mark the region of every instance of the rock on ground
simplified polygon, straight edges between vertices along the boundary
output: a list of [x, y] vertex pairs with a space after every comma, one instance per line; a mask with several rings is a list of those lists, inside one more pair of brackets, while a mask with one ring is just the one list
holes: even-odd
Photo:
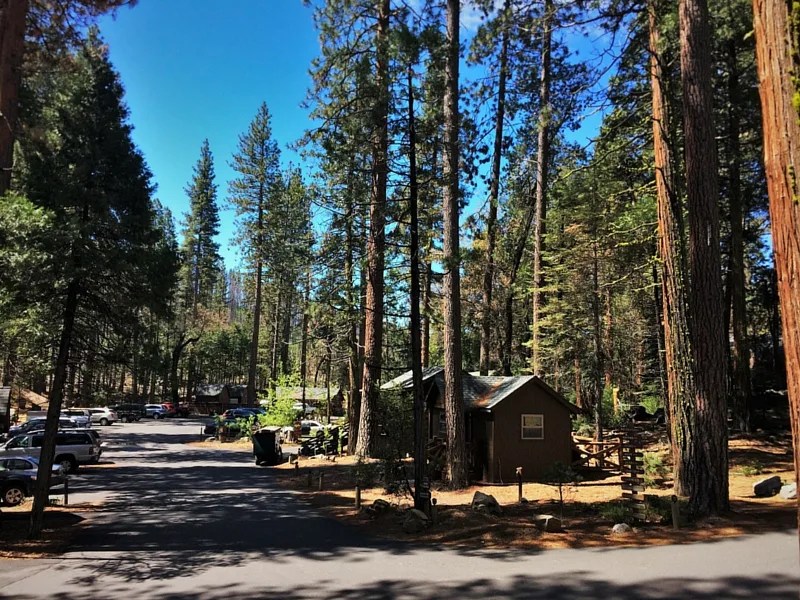
[[612, 530], [612, 534], [625, 534], [630, 533], [633, 531], [630, 525], [623, 523], [618, 523], [613, 526]]
[[427, 528], [429, 520], [427, 516], [421, 511], [417, 509], [411, 509], [406, 512], [406, 516], [403, 522], [403, 530], [408, 534], [416, 534], [422, 532]]
[[782, 486], [780, 490], [780, 495], [783, 499], [792, 500], [797, 498], [797, 487], [796, 483], [793, 483]]
[[562, 524], [560, 519], [552, 515], [536, 515], [533, 519], [534, 524], [545, 532], [558, 532], [562, 531]]
[[777, 494], [781, 491], [782, 483], [780, 476], [773, 476], [761, 480], [753, 484], [753, 492], [756, 497], [769, 497]]
[[498, 502], [493, 496], [476, 491], [471, 502], [471, 508], [475, 511], [498, 515], [502, 515], [502, 508]]

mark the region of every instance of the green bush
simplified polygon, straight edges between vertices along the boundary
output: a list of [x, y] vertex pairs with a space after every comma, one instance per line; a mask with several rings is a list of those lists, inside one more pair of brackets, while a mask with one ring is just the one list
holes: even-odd
[[647, 396], [643, 396], [640, 398], [638, 403], [646, 409], [649, 414], [654, 414], [659, 408], [663, 408], [660, 397], [656, 395], [649, 395]]
[[764, 471], [764, 465], [760, 461], [756, 460], [752, 460], [744, 464], [740, 467], [740, 472], [745, 476], [750, 476], [761, 475]]
[[622, 501], [613, 501], [611, 502], [603, 503], [598, 506], [598, 511], [601, 517], [615, 523], [627, 523], [633, 518], [633, 511], [630, 506]]
[[380, 467], [378, 463], [365, 461], [363, 458], [359, 457], [356, 462], [354, 468], [354, 474], [358, 485], [366, 488], [373, 487], [379, 476], [379, 471]]
[[662, 480], [666, 478], [670, 470], [664, 462], [664, 458], [662, 454], [657, 452], [644, 452], [643, 457], [644, 461], [643, 465], [644, 469], [644, 479], [646, 487], [652, 487], [656, 485], [657, 480]]

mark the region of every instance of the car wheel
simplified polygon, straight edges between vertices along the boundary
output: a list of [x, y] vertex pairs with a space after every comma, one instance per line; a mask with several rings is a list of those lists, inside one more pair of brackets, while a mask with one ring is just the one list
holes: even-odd
[[16, 506], [22, 503], [25, 497], [25, 491], [21, 486], [14, 484], [4, 488], [2, 498], [4, 504], [8, 506]]
[[101, 418], [100, 423], [101, 426], [108, 426], [109, 424], [109, 420], [106, 418]]
[[160, 418], [160, 415], [158, 413], [154, 413], [153, 416], [154, 419], [156, 420]]
[[55, 458], [54, 464], [59, 466], [60, 470], [65, 473], [72, 473], [78, 469], [78, 464], [75, 458], [71, 456], [60, 456]]

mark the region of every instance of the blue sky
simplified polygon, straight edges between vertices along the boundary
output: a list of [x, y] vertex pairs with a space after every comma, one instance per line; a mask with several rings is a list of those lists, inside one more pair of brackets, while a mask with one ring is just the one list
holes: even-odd
[[[312, 125], [306, 110], [299, 107], [311, 82], [307, 71], [320, 50], [310, 8], [305, 8], [300, 0], [236, 0], [233, 4], [209, 0], [140, 0], [134, 9], [121, 9], [114, 18], [104, 17], [99, 25], [109, 47], [111, 58], [123, 81], [134, 130], [134, 138], [152, 170], [158, 188], [157, 197], [171, 209], [179, 227], [189, 202], [183, 189], [190, 179], [203, 139], [208, 138], [214, 156], [221, 211], [220, 246], [228, 268], [238, 265], [238, 250], [229, 244], [235, 233], [234, 212], [226, 208], [227, 182], [234, 176], [228, 163], [237, 146], [238, 135], [246, 129], [262, 102], [266, 102], [273, 116], [273, 135], [282, 147], [284, 165], [301, 162], [298, 155], [287, 148]], [[462, 13], [462, 43], [478, 25], [477, 13], [467, 7]], [[593, 115], [573, 138], [587, 139], [598, 127], [601, 115]], [[486, 198], [478, 189], [467, 211], [479, 210]], [[462, 76], [475, 75], [475, 69], [462, 69]], [[578, 37], [576, 44], [591, 46], [591, 42]], [[581, 52], [585, 59], [592, 52]]]
[[234, 230], [234, 213], [224, 208], [228, 182], [233, 173], [227, 164], [236, 148], [239, 133], [245, 130], [262, 102], [266, 101], [273, 115], [273, 134], [282, 147], [284, 164], [299, 158], [285, 146], [300, 137], [309, 124], [306, 110], [299, 108], [309, 84], [308, 68], [319, 47], [310, 12], [295, 0], [235, 0], [235, 10], [229, 3], [200, 0], [141, 0], [135, 8], [119, 10], [115, 19], [105, 18], [99, 23], [113, 62], [122, 77], [134, 131], [134, 139], [145, 156], [158, 186], [157, 197], [181, 220], [189, 205], [184, 191], [204, 138], [208, 138], [214, 156], [221, 208], [220, 248], [228, 266], [236, 264], [236, 251], [228, 246]]

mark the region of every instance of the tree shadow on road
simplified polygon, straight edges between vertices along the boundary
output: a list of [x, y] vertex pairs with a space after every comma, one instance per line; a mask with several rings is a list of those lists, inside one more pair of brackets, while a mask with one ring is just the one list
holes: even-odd
[[[625, 585], [594, 577], [585, 572], [574, 572], [557, 576], [516, 576], [501, 582], [490, 578], [477, 578], [458, 583], [433, 581], [400, 579], [384, 579], [366, 584], [342, 588], [325, 581], [298, 584], [289, 588], [243, 583], [231, 585], [207, 585], [200, 589], [188, 592], [170, 590], [166, 584], [146, 591], [146, 597], [155, 600], [243, 600], [251, 598], [281, 598], [285, 600], [307, 600], [313, 598], [336, 598], [344, 600], [426, 600], [430, 598], [456, 598], [466, 600], [505, 597], [512, 600], [572, 600], [596, 598], [626, 600], [643, 599], [692, 598], [710, 600], [757, 598], [770, 600], [795, 599], [800, 579], [776, 575], [766, 578], [732, 577], [711, 582], [686, 578], [663, 579]], [[53, 600], [83, 600], [87, 598], [125, 598], [135, 595], [127, 585], [96, 585], [86, 581], [84, 587], [77, 593], [69, 592], [57, 593], [52, 596]], [[14, 600], [30, 600], [35, 596], [15, 595]], [[298, 574], [298, 581], [308, 581], [307, 577]], [[0, 593], [0, 599], [11, 598]]]
[[[248, 453], [189, 448], [178, 453], [140, 453], [141, 445], [160, 444], [141, 433], [134, 444], [115, 449], [118, 468], [85, 472], [80, 491], [112, 491], [101, 512], [96, 513], [72, 550], [56, 569], [66, 570], [79, 569], [69, 582], [87, 590], [98, 588], [100, 598], [109, 596], [109, 586], [146, 582], [168, 585], [170, 580], [200, 575], [213, 568], [242, 566], [257, 561], [284, 564], [296, 558], [317, 561], [342, 560], [344, 565], [357, 565], [379, 552], [387, 555], [389, 566], [393, 558], [423, 551], [435, 557], [437, 552], [505, 561], [520, 561], [542, 552], [538, 549], [512, 550], [491, 550], [454, 546], [441, 547], [375, 538], [321, 514], [302, 500], [302, 494], [277, 487], [271, 470], [253, 466]], [[464, 598], [495, 596], [573, 598], [588, 581], [550, 581], [552, 595], [541, 595], [537, 579], [516, 581], [525, 594], [513, 588], [491, 591], [482, 596], [452, 589]], [[388, 580], [372, 587], [347, 592], [346, 598], [388, 598], [403, 597], [418, 598], [431, 597], [434, 584]], [[257, 597], [229, 587], [192, 596], [157, 596], [165, 600]], [[311, 598], [316, 589], [299, 587], [288, 590], [257, 590], [260, 596], [280, 595], [286, 598]], [[774, 586], [781, 578], [768, 581], [743, 579], [736, 585]], [[609, 590], [609, 597], [649, 597], [623, 594], [621, 590]], [[475, 588], [492, 583], [475, 581]], [[298, 576], [298, 581], [309, 581], [308, 577]]]

